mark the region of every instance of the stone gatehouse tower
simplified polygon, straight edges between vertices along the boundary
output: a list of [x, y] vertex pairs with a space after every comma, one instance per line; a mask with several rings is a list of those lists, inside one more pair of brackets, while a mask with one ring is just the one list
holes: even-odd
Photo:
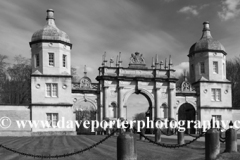
[[33, 128], [31, 132], [44, 132], [57, 131], [71, 133], [75, 134], [75, 128], [71, 129], [57, 129], [53, 127], [63, 116], [65, 120], [75, 120], [74, 114], [72, 108], [72, 99], [71, 94], [72, 94], [71, 57], [71, 51], [72, 45], [69, 38], [67, 34], [59, 29], [58, 28], [55, 23], [54, 12], [52, 9], [47, 10], [46, 25], [41, 29], [33, 34], [30, 44], [32, 56], [32, 65], [31, 86], [32, 98], [31, 110], [31, 114], [32, 120], [46, 120], [50, 122], [51, 126], [48, 128], [41, 128], [39, 124], [39, 128]]

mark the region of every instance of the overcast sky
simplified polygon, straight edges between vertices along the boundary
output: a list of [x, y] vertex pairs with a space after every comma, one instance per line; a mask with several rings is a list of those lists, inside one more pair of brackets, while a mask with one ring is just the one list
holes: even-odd
[[72, 52], [72, 66], [78, 68], [79, 74], [83, 75], [83, 66], [87, 65], [89, 76], [94, 82], [98, 72], [97, 70], [100, 65], [103, 53], [107, 51], [107, 58], [116, 58], [117, 53], [122, 51], [122, 56], [125, 66], [128, 66], [130, 55], [137, 51], [143, 54], [148, 65], [150, 68], [152, 58], [157, 53], [162, 61], [171, 54], [177, 73], [188, 66], [188, 59], [187, 54], [192, 44], [200, 39], [202, 32], [202, 22], [209, 21], [213, 38], [220, 41], [226, 49], [229, 59], [239, 55], [240, 43], [240, 6], [239, 8], [240, 0], [141, 0], [0, 0], [0, 21], [1, 25], [0, 34], [0, 46], [1, 54], [8, 55], [10, 60], [15, 56], [20, 54], [23, 56], [30, 58], [30, 51], [29, 42], [33, 33], [45, 26], [46, 10], [50, 8], [54, 9], [56, 22], [57, 26], [68, 34], [73, 45]]
[[33, 33], [45, 26], [46, 10], [50, 8], [54, 9], [56, 22], [57, 26], [68, 34], [73, 45], [72, 54], [72, 66], [77, 67], [82, 77], [83, 65], [87, 65], [90, 78], [94, 81], [97, 74], [97, 70], [101, 63], [102, 56], [105, 51], [107, 52], [107, 58], [116, 58], [117, 53], [121, 51], [124, 62], [124, 66], [128, 66], [130, 55], [137, 51], [143, 54], [149, 67], [151, 64], [151, 59], [156, 53], [163, 60], [172, 54], [174, 65], [178, 72], [183, 68], [188, 66], [188, 59], [187, 54], [192, 44], [200, 39], [202, 32], [202, 22], [209, 21], [213, 37], [224, 45], [228, 54], [228, 58], [232, 58], [239, 55], [240, 31], [239, 8], [240, 0], [156, 0], [50, 0], [0, 0], [0, 11], [1, 29], [0, 46], [1, 54], [8, 55], [10, 59], [19, 54], [30, 58], [30, 51], [29, 42]]

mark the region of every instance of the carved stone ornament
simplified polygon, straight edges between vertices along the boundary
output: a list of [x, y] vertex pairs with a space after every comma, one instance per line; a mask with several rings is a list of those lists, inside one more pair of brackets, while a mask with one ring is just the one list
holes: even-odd
[[38, 90], [40, 88], [40, 84], [37, 84], [36, 87]]
[[204, 93], [207, 93], [207, 89], [206, 90], [205, 88]]
[[77, 98], [75, 98], [74, 97], [73, 102], [76, 102], [77, 100]]
[[61, 87], [64, 89], [68, 88], [67, 87], [67, 85], [65, 84]]
[[176, 91], [184, 93], [195, 93], [196, 91], [194, 87], [192, 86], [190, 82], [188, 82], [188, 81], [185, 77], [185, 79], [182, 83], [180, 88], [176, 88]]
[[185, 81], [182, 83], [182, 91], [191, 91], [191, 84], [189, 82]]
[[53, 46], [53, 43], [49, 43], [48, 46], [51, 47]]
[[87, 77], [85, 77], [81, 79], [80, 82], [80, 88], [91, 88], [91, 82], [89, 78]]
[[145, 59], [144, 61], [143, 55], [137, 52], [134, 53], [136, 54], [131, 54], [130, 63], [131, 64], [145, 64]]

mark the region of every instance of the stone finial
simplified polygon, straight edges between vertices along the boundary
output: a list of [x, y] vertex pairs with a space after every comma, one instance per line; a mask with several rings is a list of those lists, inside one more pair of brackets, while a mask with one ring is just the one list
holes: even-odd
[[164, 65], [165, 70], [168, 68], [167, 63], [167, 58], [165, 58], [165, 67]]
[[187, 81], [186, 71], [184, 69], [184, 81]]
[[169, 69], [171, 69], [172, 64], [173, 66], [171, 56], [170, 54], [169, 58], [169, 62], [168, 66], [169, 64]]
[[102, 55], [102, 60], [103, 62], [102, 61], [102, 66], [107, 66], [106, 53], [105, 51], [103, 57]]
[[162, 69], [163, 63], [163, 61], [160, 61], [160, 69]]
[[102, 66], [104, 66], [104, 55], [102, 55]]
[[52, 9], [48, 9], [47, 11], [47, 15], [46, 20], [50, 19], [54, 19], [54, 10]]
[[54, 13], [53, 9], [48, 9], [47, 12], [47, 18], [46, 16], [47, 25], [53, 26], [56, 27], [54, 15]]
[[112, 67], [112, 65], [114, 62], [113, 58], [110, 58], [110, 62], [109, 60], [110, 64], [110, 67]]
[[206, 20], [203, 24], [203, 33], [201, 39], [204, 38], [212, 38], [210, 30], [209, 22], [207, 21]]
[[210, 31], [210, 28], [208, 20], [207, 22], [206, 20], [203, 24], [203, 31], [208, 31], [206, 30]]
[[121, 52], [119, 52], [119, 57], [118, 62], [120, 68], [122, 63], [121, 56]]
[[152, 57], [152, 66], [151, 66], [153, 70], [155, 68], [154, 61], [154, 57]]
[[156, 54], [155, 59], [155, 66], [156, 70], [159, 64], [158, 58], [158, 54]]
[[117, 54], [116, 63], [116, 67], [119, 67], [119, 58]]
[[87, 69], [85, 64], [84, 66], [84, 75], [86, 78], [87, 74]]

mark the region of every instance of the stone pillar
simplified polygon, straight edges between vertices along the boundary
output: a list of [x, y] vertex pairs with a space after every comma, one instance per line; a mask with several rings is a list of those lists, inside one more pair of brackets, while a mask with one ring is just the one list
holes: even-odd
[[137, 155], [136, 144], [136, 140], [133, 133], [127, 132], [120, 134], [117, 138], [117, 160], [137, 160]]
[[179, 132], [179, 130], [177, 135], [178, 143], [180, 145], [181, 145], [185, 143], [184, 136], [184, 132]]
[[226, 132], [226, 145], [225, 145], [226, 147], [225, 152], [237, 152], [237, 133], [235, 129], [231, 128], [229, 128]]
[[155, 105], [155, 119], [157, 119], [161, 118], [160, 108], [159, 101], [159, 96], [160, 88], [156, 88], [155, 91], [155, 97], [154, 95], [155, 103], [154, 107]]
[[154, 120], [155, 118], [155, 106], [152, 106], [151, 108], [151, 112], [152, 114], [151, 119]]
[[[98, 104], [97, 108], [98, 114], [98, 119], [100, 123], [103, 119], [103, 112], [102, 97], [102, 91], [100, 91], [100, 93], [97, 99], [97, 104]], [[99, 126], [98, 130], [98, 134], [101, 134], [101, 130]]]
[[97, 100], [96, 98], [97, 103], [96, 108], [96, 120], [101, 121], [101, 109], [100, 105], [101, 107], [100, 102], [100, 96], [101, 98], [100, 94], [98, 95], [97, 96]]
[[100, 105], [100, 123], [103, 119], [103, 105]]
[[157, 143], [161, 142], [161, 132], [160, 128], [155, 128], [155, 142]]
[[219, 133], [216, 128], [212, 128], [206, 132], [205, 137], [205, 160], [212, 160], [216, 159], [218, 155], [220, 152], [220, 148]]
[[168, 93], [168, 118], [175, 118], [174, 113], [175, 98], [176, 95], [175, 94], [174, 88], [172, 88], [169, 84]]
[[118, 118], [123, 118], [123, 109], [124, 111], [122, 99], [123, 94], [122, 96], [123, 92], [122, 94], [123, 87], [119, 86], [121, 87], [118, 87]]
[[108, 86], [104, 86], [103, 89], [103, 105], [104, 113], [103, 118], [108, 118], [108, 98], [107, 95], [108, 97], [107, 93], [108, 89]]

